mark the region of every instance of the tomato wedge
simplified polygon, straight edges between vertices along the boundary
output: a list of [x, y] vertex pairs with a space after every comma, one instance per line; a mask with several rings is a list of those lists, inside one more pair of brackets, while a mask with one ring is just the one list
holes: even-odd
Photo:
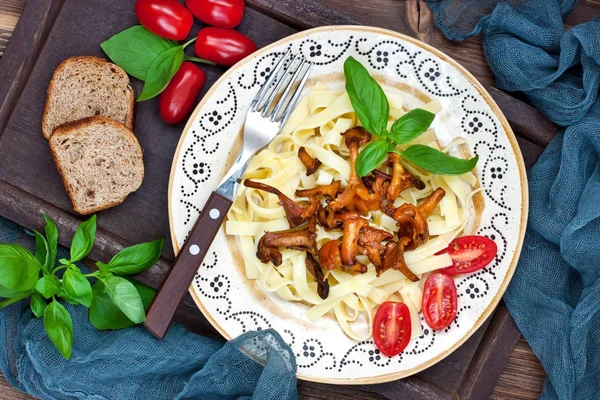
[[374, 341], [378, 349], [385, 355], [391, 357], [396, 355], [403, 351], [407, 346], [410, 340], [411, 334], [411, 326], [410, 313], [408, 307], [403, 303], [387, 301], [380, 305], [376, 313], [373, 324], [373, 333]]
[[440, 330], [449, 326], [455, 320], [457, 313], [457, 291], [452, 277], [444, 273], [438, 272], [429, 276], [426, 281], [424, 287], [424, 292], [422, 300], [422, 309], [425, 321], [433, 330]]
[[453, 265], [442, 269], [441, 271], [451, 275], [455, 275], [473, 272], [482, 269], [494, 259], [497, 253], [497, 246], [494, 241], [484, 236], [477, 236], [473, 235], [460, 237], [451, 242], [448, 247], [436, 254], [441, 254], [448, 253], [453, 261]]

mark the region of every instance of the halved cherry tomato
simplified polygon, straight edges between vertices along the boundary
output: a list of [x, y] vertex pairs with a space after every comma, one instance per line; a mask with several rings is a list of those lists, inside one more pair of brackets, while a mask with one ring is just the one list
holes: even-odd
[[242, 22], [245, 5], [244, 0], [186, 0], [186, 6], [196, 18], [209, 25], [224, 28], [234, 28]]
[[166, 39], [181, 40], [187, 38], [189, 34], [194, 21], [191, 12], [176, 0], [138, 0], [135, 5], [135, 15], [143, 26], [151, 32]]
[[385, 355], [391, 357], [401, 353], [407, 346], [410, 340], [411, 334], [411, 322], [409, 308], [403, 303], [387, 301], [380, 305], [374, 318], [373, 327], [373, 335], [374, 341], [378, 349]]
[[200, 30], [195, 45], [195, 51], [198, 57], [215, 62], [220, 65], [231, 66], [252, 53], [257, 49], [256, 44], [249, 38], [236, 30], [213, 27], [207, 27]]
[[201, 69], [189, 61], [185, 61], [165, 89], [160, 95], [158, 102], [160, 114], [161, 118], [167, 123], [174, 124], [181, 122], [189, 113], [195, 104], [199, 94], [206, 81], [206, 75]]
[[437, 253], [440, 254], [448, 253], [453, 261], [453, 265], [442, 269], [441, 271], [451, 275], [463, 274], [473, 272], [483, 268], [493, 260], [497, 253], [497, 246], [494, 241], [486, 237], [473, 235], [460, 237], [451, 242], [447, 248]]
[[438, 272], [429, 276], [426, 281], [424, 287], [424, 292], [422, 300], [422, 309], [425, 321], [433, 330], [440, 330], [449, 326], [455, 320], [457, 313], [457, 294], [456, 287], [453, 280], [450, 276], [440, 272]]

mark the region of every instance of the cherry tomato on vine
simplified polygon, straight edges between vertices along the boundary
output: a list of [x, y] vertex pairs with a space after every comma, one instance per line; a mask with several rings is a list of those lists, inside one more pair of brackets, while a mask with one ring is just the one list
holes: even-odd
[[449, 326], [455, 320], [457, 313], [457, 291], [453, 279], [445, 273], [438, 272], [429, 276], [426, 281], [424, 287], [424, 291], [422, 301], [422, 310], [425, 321], [433, 330], [440, 330]]
[[407, 306], [403, 303], [387, 301], [381, 304], [377, 310], [373, 323], [373, 336], [375, 344], [382, 354], [391, 357], [401, 353], [407, 346], [410, 340], [411, 334], [411, 325], [410, 312]]
[[226, 66], [231, 66], [252, 53], [257, 49], [256, 44], [249, 38], [236, 30], [213, 27], [207, 27], [200, 30], [195, 45], [195, 51], [198, 57]]
[[177, 40], [184, 40], [189, 34], [194, 21], [191, 12], [176, 0], [138, 0], [135, 5], [135, 14], [141, 24], [151, 32], [166, 39]]
[[465, 236], [457, 238], [450, 243], [448, 247], [436, 254], [441, 254], [448, 253], [452, 260], [453, 265], [442, 269], [441, 271], [451, 275], [463, 274], [473, 272], [482, 269], [493, 260], [497, 253], [497, 246], [494, 241], [486, 237], [472, 235], [474, 236]]
[[186, 6], [196, 18], [205, 23], [216, 27], [227, 28], [234, 28], [240, 24], [243, 18], [245, 6], [244, 0], [186, 0]]
[[185, 61], [165, 89], [160, 95], [158, 102], [159, 109], [161, 117], [166, 123], [175, 124], [181, 122], [190, 112], [196, 103], [197, 98], [206, 80], [206, 75], [201, 69], [189, 61]]

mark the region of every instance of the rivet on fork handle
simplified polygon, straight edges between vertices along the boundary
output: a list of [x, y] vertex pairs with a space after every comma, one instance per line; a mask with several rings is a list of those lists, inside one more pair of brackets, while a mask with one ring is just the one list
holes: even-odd
[[215, 192], [213, 192], [206, 203], [184, 246], [180, 251], [169, 274], [163, 282], [148, 310], [147, 319], [144, 324], [155, 336], [162, 339], [166, 334], [172, 322], [173, 316], [191, 284], [196, 273], [211, 245], [232, 203], [231, 201]]

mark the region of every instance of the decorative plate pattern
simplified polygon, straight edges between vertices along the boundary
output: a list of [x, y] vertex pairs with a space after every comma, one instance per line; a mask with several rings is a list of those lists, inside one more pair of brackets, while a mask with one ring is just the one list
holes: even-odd
[[234, 242], [226, 238], [223, 229], [219, 232], [190, 289], [195, 301], [204, 314], [225, 337], [232, 338], [250, 330], [275, 328], [292, 348], [297, 358], [298, 376], [303, 379], [344, 384], [384, 382], [413, 374], [442, 359], [464, 342], [490, 314], [502, 295], [514, 270], [522, 242], [527, 211], [526, 179], [522, 159], [510, 127], [491, 98], [474, 78], [447, 56], [424, 44], [400, 34], [375, 28], [357, 27], [325, 27], [299, 33], [265, 48], [228, 71], [209, 91], [190, 119], [181, 138], [171, 172], [169, 206], [172, 239], [176, 251], [183, 244], [203, 205], [226, 171], [227, 161], [236, 156], [246, 111], [252, 99], [282, 53], [289, 49], [314, 64], [312, 77], [343, 72], [343, 62], [350, 54], [362, 62], [371, 72], [393, 82], [408, 84], [441, 101], [442, 109], [434, 124], [440, 140], [461, 136], [465, 138], [472, 152], [480, 156], [477, 171], [484, 189], [485, 206], [477, 232], [490, 237], [498, 243], [499, 252], [494, 262], [479, 272], [456, 279], [459, 296], [458, 317], [450, 327], [442, 331], [432, 331], [422, 319], [423, 335], [412, 342], [400, 356], [389, 358], [381, 355], [371, 340], [359, 343], [346, 337], [333, 319], [324, 318], [312, 324], [304, 315], [306, 306], [288, 302], [262, 291], [256, 282], [246, 281]]

